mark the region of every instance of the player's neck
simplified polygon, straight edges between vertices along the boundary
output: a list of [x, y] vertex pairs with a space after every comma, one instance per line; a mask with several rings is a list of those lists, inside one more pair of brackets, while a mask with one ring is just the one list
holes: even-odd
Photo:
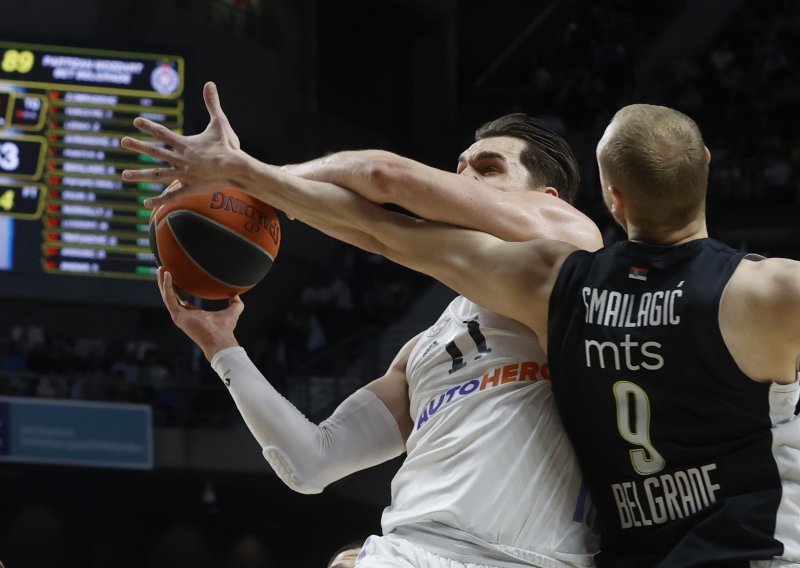
[[635, 226], [629, 223], [627, 227], [628, 237], [629, 240], [646, 244], [666, 246], [671, 246], [680, 244], [702, 238], [707, 238], [708, 234], [705, 219], [698, 219], [685, 226], [678, 229], [673, 228], [657, 229], [656, 230], [649, 228], [646, 230]]

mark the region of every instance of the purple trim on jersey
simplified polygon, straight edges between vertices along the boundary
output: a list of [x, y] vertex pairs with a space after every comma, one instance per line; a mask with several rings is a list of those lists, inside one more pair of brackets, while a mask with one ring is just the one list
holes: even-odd
[[371, 538], [371, 536], [369, 536], [365, 541], [359, 553], [356, 558], [356, 565], [360, 561], [366, 557], [367, 552], [367, 548], [370, 542]]

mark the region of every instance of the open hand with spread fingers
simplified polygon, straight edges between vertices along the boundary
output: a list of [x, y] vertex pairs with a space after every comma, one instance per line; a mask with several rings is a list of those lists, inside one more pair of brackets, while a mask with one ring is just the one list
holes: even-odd
[[189, 136], [181, 135], [160, 124], [139, 116], [133, 122], [135, 127], [153, 136], [159, 142], [150, 142], [127, 136], [120, 141], [123, 147], [165, 162], [170, 166], [136, 170], [126, 170], [121, 174], [125, 181], [144, 181], [165, 182], [176, 180], [180, 182], [170, 185], [161, 195], [144, 201], [146, 207], [155, 207], [180, 195], [210, 193], [227, 186], [237, 187], [236, 181], [232, 178], [237, 169], [235, 165], [247, 158], [241, 150], [239, 140], [222, 109], [216, 85], [209, 81], [203, 88], [204, 99], [210, 118], [208, 125], [202, 133]]

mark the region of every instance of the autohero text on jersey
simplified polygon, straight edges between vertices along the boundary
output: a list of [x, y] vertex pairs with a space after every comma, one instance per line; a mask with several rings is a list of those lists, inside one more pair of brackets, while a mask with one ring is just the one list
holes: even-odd
[[[681, 321], [677, 305], [683, 297], [682, 282], [674, 289], [634, 294], [589, 287], [582, 288], [582, 298], [586, 308], [585, 323], [597, 326], [621, 328], [635, 328], [678, 325]], [[624, 340], [619, 342], [585, 339], [585, 355], [587, 367], [612, 368], [619, 370], [657, 370], [663, 367], [664, 359], [659, 353], [662, 346], [658, 341], [633, 341], [630, 334], [626, 334]]]
[[532, 361], [519, 362], [495, 368], [491, 373], [485, 373], [482, 378], [475, 378], [456, 385], [430, 400], [422, 409], [416, 421], [417, 431], [441, 409], [475, 392], [479, 392], [509, 383], [529, 381], [550, 380], [548, 363], [541, 363]]

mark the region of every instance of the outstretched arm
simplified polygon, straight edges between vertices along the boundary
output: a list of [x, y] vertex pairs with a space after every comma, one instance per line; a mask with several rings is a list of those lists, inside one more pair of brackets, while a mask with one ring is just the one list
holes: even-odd
[[295, 218], [323, 231], [335, 234], [340, 227], [350, 243], [433, 277], [486, 308], [515, 319], [529, 326], [544, 340], [546, 333], [546, 308], [555, 273], [550, 272], [574, 247], [566, 243], [542, 240], [523, 243], [510, 243], [488, 234], [434, 222], [420, 220], [386, 210], [354, 193], [331, 184], [306, 180], [248, 157], [236, 184]]
[[[181, 195], [212, 193], [228, 187], [236, 187], [282, 210], [291, 218], [297, 218], [295, 211], [277, 198], [277, 192], [291, 191], [289, 180], [294, 177], [273, 166], [262, 163], [241, 150], [239, 141], [221, 107], [216, 86], [209, 82], [204, 87], [203, 94], [210, 119], [206, 129], [200, 134], [189, 136], [179, 134], [162, 125], [140, 116], [134, 120], [134, 125], [154, 138], [156, 142], [130, 137], [122, 138], [122, 146], [167, 163], [166, 166], [136, 170], [125, 170], [121, 176], [128, 181], [175, 181], [167, 187], [161, 195], [145, 200], [145, 206], [155, 207]], [[315, 215], [313, 220], [306, 217], [305, 221], [326, 234], [372, 252], [370, 248], [371, 238], [357, 230], [343, 220], [332, 215]]]
[[203, 94], [212, 120], [205, 132], [188, 138], [142, 118], [136, 119], [136, 125], [166, 144], [170, 149], [130, 138], [123, 139], [123, 146], [168, 162], [173, 167], [124, 172], [125, 179], [143, 181], [176, 178], [181, 181], [150, 201], [150, 205], [157, 205], [185, 192], [202, 193], [233, 185], [282, 210], [288, 215], [371, 252], [377, 252], [411, 268], [429, 274], [481, 305], [527, 324], [543, 339], [547, 300], [552, 283], [548, 269], [560, 263], [562, 253], [572, 247], [550, 243], [506, 243], [490, 235], [431, 222], [419, 221], [386, 210], [354, 193], [332, 184], [297, 177], [277, 167], [262, 163], [238, 149], [238, 142], [222, 112], [215, 87], [208, 83]]
[[244, 306], [238, 296], [232, 299], [228, 308], [214, 312], [207, 312], [182, 302], [175, 293], [169, 273], [159, 268], [158, 281], [163, 300], [176, 325], [198, 344], [228, 389], [245, 422], [262, 448], [263, 455], [281, 479], [291, 488], [302, 493], [319, 493], [330, 483], [362, 469], [378, 464], [401, 454], [405, 448], [404, 442], [413, 427], [410, 417], [405, 369], [408, 356], [417, 338], [410, 341], [399, 353], [385, 375], [359, 390], [342, 402], [330, 417], [318, 425], [314, 424], [275, 390], [253, 364], [235, 339], [234, 328]]
[[[592, 221], [576, 209], [551, 195], [536, 191], [502, 191], [478, 180], [435, 169], [382, 150], [340, 153], [296, 166], [283, 166], [286, 172], [303, 174], [310, 181], [322, 181], [345, 187], [377, 203], [395, 203], [427, 219], [480, 230], [510, 241], [522, 241], [540, 238], [563, 240], [585, 250], [595, 250], [603, 244], [600, 233]], [[158, 205], [177, 193], [209, 193], [231, 185], [257, 195], [260, 184], [287, 179], [244, 152], [221, 107], [216, 86], [212, 83], [206, 83], [203, 93], [210, 120], [206, 129], [198, 135], [182, 136], [161, 125], [141, 117], [134, 120], [135, 126], [149, 133], [164, 145], [155, 144], [129, 137], [122, 138], [122, 146], [166, 162], [171, 166], [122, 172], [124, 179], [131, 181], [160, 181], [178, 179], [181, 183], [168, 189], [162, 196], [146, 202], [148, 206]], [[358, 235], [349, 233], [347, 226], [336, 219], [328, 219], [315, 227], [335, 237], [352, 243], [363, 239]], [[258, 195], [280, 209], [279, 204]]]
[[304, 163], [283, 166], [284, 170], [308, 179], [332, 183], [348, 189], [375, 203], [393, 203], [417, 214], [422, 218], [486, 232], [508, 241], [524, 241], [536, 238], [548, 238], [566, 241], [586, 250], [595, 250], [603, 245], [599, 229], [587, 216], [557, 197], [541, 191], [503, 191], [491, 185], [470, 177], [440, 170], [390, 152], [378, 150], [340, 152]]

